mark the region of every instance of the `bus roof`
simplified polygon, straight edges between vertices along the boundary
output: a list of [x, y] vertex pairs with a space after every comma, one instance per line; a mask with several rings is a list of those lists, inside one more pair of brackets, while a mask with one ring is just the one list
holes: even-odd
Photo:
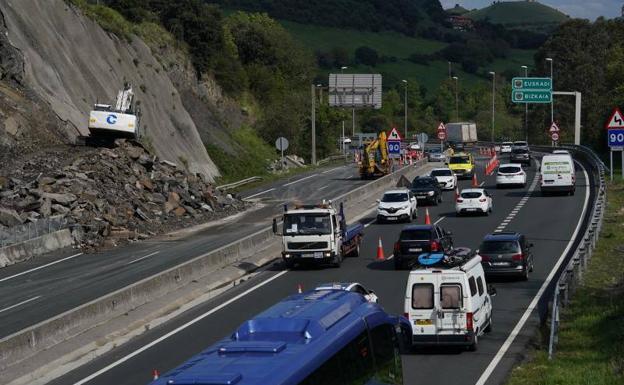
[[288, 297], [244, 323], [230, 336], [216, 343], [176, 368], [161, 376], [151, 385], [182, 384], [216, 385], [221, 384], [243, 385], [286, 384], [299, 383], [344, 346], [368, 328], [373, 328], [381, 324], [398, 324], [399, 318], [386, 314], [379, 305], [367, 302], [361, 294], [341, 290], [332, 289], [328, 290], [316, 290]]

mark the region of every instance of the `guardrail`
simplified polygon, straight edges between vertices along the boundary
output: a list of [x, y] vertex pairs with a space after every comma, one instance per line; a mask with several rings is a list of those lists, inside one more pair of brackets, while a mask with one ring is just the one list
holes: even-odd
[[345, 162], [348, 161], [349, 155], [347, 154], [344, 155], [340, 154], [341, 155], [336, 155], [330, 156], [326, 158], [322, 159], [317, 162], [317, 165], [322, 165], [331, 161], [336, 160], [344, 160]]
[[239, 187], [243, 185], [257, 181], [262, 180], [262, 177], [258, 176], [254, 176], [234, 182], [215, 187], [217, 190], [221, 190], [226, 191], [233, 188]]

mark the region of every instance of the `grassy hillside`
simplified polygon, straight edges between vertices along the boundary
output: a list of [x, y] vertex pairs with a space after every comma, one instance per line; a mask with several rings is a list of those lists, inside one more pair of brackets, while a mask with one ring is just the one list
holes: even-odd
[[553, 29], [558, 25], [568, 19], [568, 16], [556, 9], [538, 2], [520, 1], [511, 1], [507, 2], [497, 2], [485, 8], [469, 12], [464, 16], [477, 20], [487, 20], [494, 24], [501, 24], [509, 28], [533, 30], [536, 31], [548, 31]]
[[446, 13], [452, 15], [461, 15], [465, 14], [469, 12], [469, 10], [463, 7], [458, 4], [456, 4], [453, 8], [445, 9]]
[[[361, 46], [367, 46], [377, 50], [380, 55], [391, 56], [397, 59], [393, 62], [386, 62], [379, 64], [373, 68], [365, 66], [350, 66], [347, 72], [363, 73], [372, 71], [384, 74], [384, 85], [390, 86], [402, 79], [409, 78], [417, 79], [420, 84], [430, 90], [434, 90], [439, 86], [440, 82], [448, 77], [448, 63], [443, 59], [431, 61], [428, 65], [416, 64], [408, 61], [409, 56], [415, 53], [425, 55], [434, 53], [446, 47], [447, 43], [429, 39], [408, 37], [394, 32], [382, 32], [378, 33], [318, 26], [287, 21], [279, 21], [297, 41], [301, 41], [309, 50], [328, 50], [334, 47], [342, 47], [347, 49], [352, 58], [356, 49]], [[492, 68], [498, 72], [502, 72], [506, 70], [517, 71], [520, 65], [533, 63], [533, 50], [524, 50], [512, 49], [507, 59], [494, 61]], [[462, 84], [469, 86], [484, 80], [478, 76], [463, 72], [457, 63], [453, 69], [455, 75], [460, 77]], [[323, 77], [330, 72], [338, 72], [338, 68], [334, 70], [327, 70], [320, 72]]]

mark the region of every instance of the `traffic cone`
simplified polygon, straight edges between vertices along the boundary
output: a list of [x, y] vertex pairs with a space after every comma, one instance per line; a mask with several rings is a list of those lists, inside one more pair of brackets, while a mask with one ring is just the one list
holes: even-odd
[[457, 185], [455, 191], [455, 195], [454, 199], [457, 200], [459, 197], [459, 191]]
[[160, 379], [159, 378], [159, 373], [157, 369], [154, 369], [152, 373], [153, 379], [154, 380]]
[[479, 185], [476, 173], [473, 174], [472, 183], [472, 187], [478, 187]]
[[384, 261], [385, 259], [382, 243], [381, 237], [379, 237], [376, 260], [377, 259], [379, 261]]
[[431, 224], [431, 220], [430, 215], [428, 211], [428, 208], [426, 208], [425, 219], [425, 223], [426, 225], [430, 225]]
[[300, 282], [297, 286], [297, 290], [299, 294], [301, 294], [303, 290], [303, 287], [301, 283]]

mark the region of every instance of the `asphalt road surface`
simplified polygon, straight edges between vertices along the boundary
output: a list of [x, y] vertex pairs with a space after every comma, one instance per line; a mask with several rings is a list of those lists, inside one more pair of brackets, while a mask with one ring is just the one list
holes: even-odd
[[[513, 189], [495, 189], [493, 177], [488, 177], [483, 184], [493, 194], [494, 210], [490, 216], [457, 217], [454, 212], [453, 191], [444, 192], [444, 201], [441, 205], [428, 207], [432, 220], [453, 233], [455, 246], [477, 247], [486, 234], [498, 230], [522, 232], [534, 243], [535, 268], [528, 281], [502, 280], [493, 282], [499, 293], [494, 298], [493, 331], [480, 339], [478, 352], [469, 352], [463, 349], [424, 349], [403, 356], [404, 384], [501, 384], [523, 352], [531, 336], [535, 334], [536, 312], [526, 310], [535, 306], [535, 298], [553, 268], [569, 246], [578, 225], [588, 198], [588, 179], [582, 167], [577, 168], [577, 190], [574, 196], [542, 197], [538, 189], [531, 192], [531, 186], [537, 186], [534, 164], [528, 171], [528, 187]], [[360, 257], [345, 260], [340, 268], [321, 268], [286, 270], [278, 263], [230, 291], [189, 311], [172, 321], [155, 329], [56, 380], [52, 384], [133, 385], [150, 383], [153, 369], [166, 372], [230, 333], [242, 322], [296, 291], [298, 283], [308, 290], [322, 282], [356, 281], [375, 291], [385, 309], [393, 314], [402, 314], [407, 271], [393, 271], [393, 260], [375, 261], [378, 238], [382, 239], [386, 257], [391, 257], [393, 245], [403, 224], [375, 224], [373, 212], [363, 222], [368, 223]], [[425, 209], [420, 207], [418, 222], [422, 223]], [[460, 187], [469, 187], [470, 181], [460, 181]], [[511, 342], [510, 333], [516, 337]]]
[[283, 201], [299, 200], [319, 201], [336, 197], [368, 182], [360, 180], [354, 164], [317, 170], [280, 181], [240, 194], [245, 198], [263, 202], [263, 208], [245, 214], [234, 220], [216, 222], [214, 226], [183, 239], [171, 239], [157, 238], [93, 254], [82, 254], [77, 250], [69, 248], [8, 267], [0, 270], [0, 338], [42, 321], [94, 299], [191, 259], [208, 251], [230, 243], [270, 225], [270, 218], [282, 210]]

